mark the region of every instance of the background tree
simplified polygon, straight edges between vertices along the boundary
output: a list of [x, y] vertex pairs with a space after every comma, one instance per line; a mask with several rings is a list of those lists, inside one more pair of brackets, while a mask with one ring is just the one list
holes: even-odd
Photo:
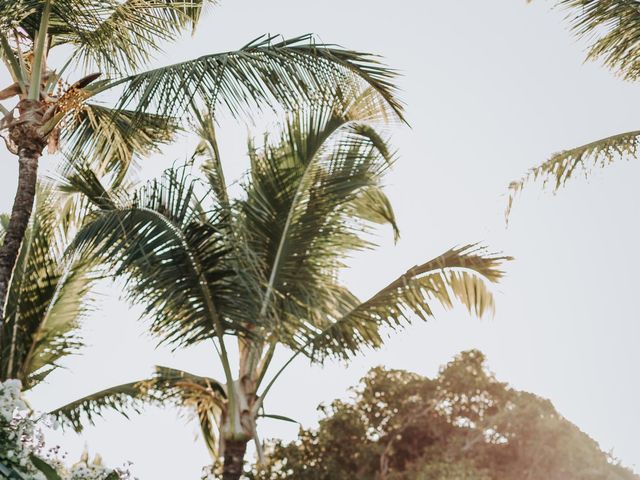
[[[640, 31], [640, 10], [636, 1], [632, 0], [561, 0], [554, 3], [567, 11], [567, 19], [573, 32], [579, 37], [588, 38], [591, 42], [587, 56], [587, 60], [598, 60], [625, 80], [636, 82], [640, 77], [640, 44], [636, 41]], [[514, 198], [527, 184], [541, 180], [545, 186], [551, 183], [554, 191], [559, 189], [578, 171], [588, 175], [594, 167], [607, 165], [619, 159], [633, 159], [637, 158], [640, 141], [640, 129], [622, 133], [554, 154], [547, 161], [531, 169], [520, 179], [511, 183], [509, 187], [510, 193], [508, 213]]]
[[317, 430], [301, 429], [297, 440], [289, 443], [271, 441], [266, 447], [268, 463], [253, 474], [255, 480], [344, 480], [356, 478], [364, 480], [520, 480], [524, 479], [541, 480], [628, 480], [640, 478], [621, 466], [599, 448], [597, 443], [560, 415], [549, 401], [529, 393], [515, 390], [498, 381], [487, 371], [483, 354], [475, 350], [462, 353], [442, 369], [436, 378], [430, 379], [409, 372], [378, 367], [371, 370], [354, 390], [354, 398], [350, 401], [335, 400], [330, 406], [321, 406], [320, 410], [324, 415]]
[[[184, 168], [169, 170], [163, 180], [150, 183], [127, 202], [106, 191], [89, 171], [83, 170], [72, 178], [68, 189], [81, 191], [99, 207], [77, 236], [74, 249], [106, 262], [127, 279], [127, 294], [132, 302], [146, 305], [146, 315], [151, 321], [151, 330], [164, 341], [178, 347], [211, 341], [225, 373], [224, 380], [214, 380], [163, 368], [149, 381], [124, 385], [95, 394], [54, 412], [81, 428], [81, 413], [99, 414], [105, 406], [122, 410], [131, 399], [171, 400], [196, 410], [211, 453], [224, 458], [223, 479], [239, 479], [248, 442], [253, 439], [261, 457], [261, 444], [257, 436], [256, 419], [264, 413], [264, 400], [275, 381], [294, 357], [302, 353], [318, 363], [329, 356], [346, 359], [365, 347], [378, 347], [383, 343], [382, 327], [397, 328], [417, 317], [425, 319], [433, 315], [435, 302], [450, 308], [456, 298], [479, 316], [494, 306], [487, 284], [501, 279], [500, 265], [506, 258], [488, 254], [477, 246], [458, 247], [411, 269], [363, 302], [339, 282], [339, 273], [351, 253], [374, 246], [370, 233], [374, 224], [389, 224], [397, 231], [393, 211], [382, 189], [382, 178], [394, 160], [388, 143], [375, 127], [381, 115], [377, 92], [370, 90], [345, 107], [341, 99], [331, 106], [291, 114], [278, 138], [249, 148], [251, 167], [244, 180], [242, 194], [234, 199], [228, 193], [211, 120], [202, 122], [203, 141], [195, 155], [203, 159], [204, 184], [191, 177]], [[292, 349], [294, 356], [277, 372], [269, 372], [276, 347]], [[239, 364], [231, 365], [230, 340], [237, 342]], [[131, 395], [132, 385], [139, 393]]]
[[[208, 55], [176, 64], [144, 71], [151, 56], [161, 51], [162, 44], [178, 39], [185, 30], [195, 27], [208, 0], [0, 0], [0, 55], [13, 82], [0, 91], [0, 101], [15, 101], [11, 107], [1, 106], [0, 130], [9, 151], [18, 157], [19, 171], [18, 188], [0, 252], [0, 321], [3, 317], [7, 291], [33, 206], [39, 159], [46, 145], [52, 152], [60, 148], [74, 162], [82, 155], [92, 160], [97, 171], [111, 172], [121, 180], [135, 155], [144, 155], [159, 144], [170, 141], [171, 135], [196, 108], [224, 106], [234, 116], [259, 108], [280, 106], [286, 108], [322, 101], [338, 92], [346, 98], [359, 92], [361, 84], [368, 84], [400, 116], [401, 107], [394, 95], [393, 74], [368, 55], [315, 43], [309, 35], [287, 40], [261, 36], [237, 51]], [[54, 64], [54, 58], [61, 58], [60, 65]], [[61, 57], [50, 55], [60, 50]]]

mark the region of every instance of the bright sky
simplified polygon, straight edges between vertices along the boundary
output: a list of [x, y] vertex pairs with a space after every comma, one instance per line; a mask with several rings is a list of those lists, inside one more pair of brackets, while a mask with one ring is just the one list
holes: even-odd
[[[640, 254], [633, 245], [640, 244], [638, 186], [640, 163], [618, 163], [593, 175], [588, 182], [578, 179], [556, 196], [532, 188], [518, 200], [508, 230], [503, 221], [507, 184], [553, 152], [616, 133], [637, 129], [638, 86], [620, 81], [598, 64], [583, 64], [585, 44], [574, 40], [550, 2], [453, 0], [435, 1], [326, 0], [322, 2], [293, 0], [224, 0], [206, 16], [195, 38], [169, 49], [162, 63], [239, 47], [262, 33], [283, 33], [286, 37], [314, 31], [323, 41], [383, 55], [389, 65], [403, 71], [399, 81], [412, 128], [397, 129], [394, 140], [402, 156], [388, 180], [388, 190], [399, 219], [403, 239], [394, 247], [389, 232], [381, 232], [381, 249], [358, 257], [345, 275], [346, 282], [365, 297], [413, 265], [435, 256], [453, 245], [479, 241], [516, 257], [498, 290], [496, 318], [478, 321], [459, 308], [393, 336], [383, 350], [365, 355], [350, 363], [311, 367], [301, 359], [282, 379], [266, 406], [272, 413], [288, 415], [311, 427], [317, 419], [316, 405], [340, 397], [371, 367], [380, 364], [430, 375], [462, 349], [478, 348], [487, 354], [490, 366], [502, 381], [551, 399], [560, 412], [629, 465], [640, 469], [637, 434], [640, 423], [639, 397], [640, 331], [636, 294]], [[154, 364], [172, 365], [197, 373], [217, 375], [220, 370], [208, 345], [174, 354], [154, 346], [135, 319], [139, 309], [117, 301], [117, 289], [108, 289], [86, 328], [90, 348], [30, 396], [34, 408], [45, 410], [100, 388], [147, 376]], [[208, 459], [203, 443], [196, 440], [197, 426], [172, 412], [150, 409], [129, 421], [112, 414], [82, 435], [50, 436], [77, 458], [86, 441], [92, 452], [99, 451], [111, 466], [130, 459], [140, 479], [195, 478]], [[225, 125], [220, 134], [226, 165], [231, 177], [244, 169], [245, 127]], [[189, 141], [143, 166], [143, 175], [149, 176], [189, 154]], [[15, 188], [15, 161], [4, 156], [0, 206], [7, 210]], [[294, 438], [296, 426], [266, 420], [260, 426], [264, 437]]]

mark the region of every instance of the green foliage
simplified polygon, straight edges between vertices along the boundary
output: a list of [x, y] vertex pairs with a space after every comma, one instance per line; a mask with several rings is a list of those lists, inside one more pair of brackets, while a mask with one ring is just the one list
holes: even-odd
[[[330, 108], [292, 115], [278, 140], [250, 148], [251, 166], [244, 185], [245, 194], [226, 208], [220, 202], [222, 188], [209, 163], [205, 163], [205, 179], [214, 184], [205, 185], [184, 167], [167, 171], [164, 177], [139, 190], [131, 201], [118, 201], [83, 173], [71, 178], [69, 188], [82, 191], [101, 207], [76, 237], [73, 248], [99, 257], [129, 278], [128, 292], [134, 302], [146, 304], [153, 330], [165, 340], [181, 346], [215, 337], [218, 333], [246, 335], [258, 329], [295, 349], [303, 347], [312, 356], [319, 351], [341, 355], [365, 345], [379, 346], [377, 330], [382, 324], [398, 325], [413, 312], [424, 318], [432, 315], [431, 300], [451, 307], [453, 294], [475, 313], [482, 314], [493, 305], [482, 279], [495, 283], [501, 276], [500, 265], [506, 258], [483, 254], [482, 249], [472, 246], [455, 249], [408, 272], [366, 302], [361, 302], [336, 280], [345, 259], [355, 251], [374, 246], [365, 235], [374, 223], [387, 222], [396, 225], [391, 211], [382, 219], [378, 212], [389, 208], [381, 189], [381, 180], [392, 161], [387, 143], [375, 131], [358, 120]], [[351, 336], [352, 342], [321, 343], [317, 333], [330, 328], [325, 336]], [[218, 321], [222, 331], [216, 332]]]
[[324, 415], [317, 430], [301, 429], [298, 439], [290, 443], [276, 441], [267, 445], [268, 459], [266, 466], [254, 471], [253, 478], [257, 480], [344, 480], [356, 478], [360, 480], [520, 480], [524, 478], [546, 480], [628, 480], [640, 478], [620, 466], [589, 437], [561, 416], [548, 401], [529, 393], [515, 390], [498, 381], [486, 369], [484, 356], [479, 351], [467, 351], [442, 368], [437, 378], [431, 379], [404, 371], [373, 368], [355, 389], [352, 401], [335, 400], [329, 407], [321, 406], [320, 410]]
[[[331, 103], [336, 94], [346, 103], [371, 88], [379, 105], [391, 117], [402, 118], [403, 106], [396, 96], [395, 72], [385, 67], [375, 56], [316, 42], [310, 34], [288, 39], [275, 36], [261, 36], [237, 50], [209, 55], [145, 71], [151, 59], [167, 44], [194, 30], [210, 0], [0, 0], [0, 53], [15, 83], [0, 90], [2, 101], [17, 97], [41, 101], [44, 117], [37, 131], [53, 153], [60, 148], [71, 161], [77, 161], [79, 155], [95, 164], [98, 171], [114, 172], [121, 181], [133, 160], [147, 155], [161, 145], [172, 141], [175, 130], [189, 126], [198, 118], [198, 109], [207, 109], [213, 114], [219, 106], [225, 107], [233, 116], [254, 114], [256, 109], [292, 110], [299, 107]], [[12, 129], [11, 114], [0, 121], [0, 129]], [[63, 65], [57, 65], [57, 57], [49, 54], [63, 49]], [[10, 142], [8, 148], [16, 154], [17, 146]], [[42, 73], [43, 81], [30, 79]], [[77, 75], [79, 80], [68, 78]]]
[[81, 344], [76, 332], [79, 322], [92, 305], [87, 296], [94, 277], [91, 261], [64, 257], [64, 251], [69, 235], [69, 229], [73, 220], [68, 217], [73, 213], [61, 207], [62, 198], [45, 185], [40, 187], [36, 209], [26, 236], [11, 282], [5, 310], [5, 319], [0, 337], [0, 380], [12, 378], [21, 380], [24, 388], [29, 389], [44, 379], [57, 367], [61, 358], [77, 351]]
[[[151, 182], [129, 197], [107, 190], [90, 170], [78, 167], [68, 179], [66, 191], [83, 193], [95, 205], [69, 250], [102, 261], [110, 271], [126, 279], [126, 295], [132, 302], [145, 306], [145, 314], [159, 340], [180, 347], [211, 340], [226, 373], [219, 389], [194, 398], [184, 395], [185, 389], [155, 383], [151, 389], [124, 393], [127, 398], [148, 401], [169, 399], [196, 412], [210, 450], [215, 453], [217, 436], [254, 438], [256, 418], [263, 415], [263, 399], [286, 365], [261, 389], [276, 347], [285, 347], [319, 362], [330, 356], [346, 359], [367, 347], [380, 347], [383, 327], [399, 328], [417, 318], [433, 317], [435, 303], [450, 308], [456, 299], [478, 316], [492, 309], [493, 301], [488, 285], [502, 278], [501, 264], [509, 258], [490, 254], [474, 245], [457, 248], [411, 269], [368, 300], [362, 301], [339, 281], [339, 273], [352, 253], [374, 247], [372, 232], [380, 224], [388, 224], [397, 233], [395, 217], [383, 189], [383, 178], [395, 158], [379, 123], [385, 117], [372, 88], [346, 105], [338, 98], [333, 105], [289, 114], [278, 136], [267, 136], [261, 145], [249, 143], [250, 169], [241, 181], [242, 193], [236, 197], [229, 196], [211, 118], [200, 115], [202, 140], [188, 166], [169, 169], [161, 179]], [[59, 412], [78, 428], [83, 411], [91, 415], [110, 406], [122, 412], [127, 406], [117, 387], [67, 406]], [[238, 338], [239, 360], [235, 373], [227, 349], [232, 335]], [[194, 170], [201, 165], [201, 176]]]
[[568, 18], [572, 31], [578, 36], [587, 38], [591, 42], [587, 59], [592, 60], [600, 60], [607, 66], [628, 80], [636, 80], [640, 75], [640, 44], [637, 40], [640, 36], [640, 11], [637, 4], [634, 0], [559, 0], [558, 5], [569, 11]]
[[[591, 43], [587, 57], [590, 60], [602, 60], [604, 64], [627, 80], [636, 81], [640, 75], [640, 11], [636, 0], [560, 0], [555, 3], [567, 11], [567, 18], [572, 30], [577, 36], [587, 38]], [[540, 180], [544, 188], [550, 184], [553, 191], [557, 191], [579, 171], [587, 177], [595, 167], [603, 167], [621, 159], [633, 159], [637, 157], [640, 138], [640, 131], [636, 130], [615, 135], [554, 154], [545, 162], [531, 169], [521, 178], [510, 183], [509, 190], [510, 194], [506, 213], [508, 217], [515, 198], [526, 186]]]
[[91, 423], [107, 409], [119, 412], [126, 416], [131, 411], [139, 411], [144, 403], [166, 404], [170, 403], [180, 406], [188, 405], [195, 408], [197, 412], [209, 412], [215, 409], [219, 409], [225, 400], [225, 393], [223, 385], [214, 379], [195, 375], [187, 372], [171, 368], [158, 366], [154, 376], [148, 379], [112, 387], [76, 400], [51, 412], [53, 416], [64, 423], [68, 423], [78, 432], [84, 430], [80, 415], [86, 415], [86, 420]]
[[37, 468], [46, 478], [46, 480], [63, 480], [53, 467], [43, 460], [35, 455], [31, 455], [30, 458], [35, 468]]

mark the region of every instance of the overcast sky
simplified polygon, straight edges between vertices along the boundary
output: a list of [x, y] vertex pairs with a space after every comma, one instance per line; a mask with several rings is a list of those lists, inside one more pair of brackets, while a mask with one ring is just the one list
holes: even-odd
[[[352, 363], [311, 367], [302, 359], [283, 377], [266, 406], [272, 413], [288, 415], [311, 427], [318, 417], [315, 406], [341, 396], [371, 367], [379, 364], [430, 375], [462, 349], [482, 349], [498, 378], [552, 400], [560, 412], [627, 464], [640, 470], [638, 442], [640, 379], [638, 375], [640, 328], [637, 300], [640, 232], [638, 190], [640, 163], [621, 162], [595, 174], [587, 181], [577, 179], [556, 196], [532, 188], [518, 199], [508, 230], [503, 222], [507, 183], [556, 151], [619, 132], [637, 129], [638, 85], [622, 82], [598, 64], [583, 64], [585, 44], [574, 40], [550, 2], [454, 0], [434, 1], [326, 0], [322, 3], [299, 0], [224, 0], [205, 17], [195, 37], [168, 49], [160, 64], [208, 53], [238, 48], [262, 33], [281, 33], [288, 37], [313, 31], [324, 41], [383, 55], [388, 64], [404, 73], [399, 81], [411, 128], [399, 128], [393, 135], [401, 156], [388, 181], [388, 190], [399, 220], [402, 238], [394, 247], [389, 231], [380, 232], [381, 249], [357, 257], [343, 277], [362, 296], [368, 295], [411, 266], [435, 256], [454, 245], [478, 241], [516, 257], [498, 290], [496, 317], [478, 321], [459, 308], [393, 336], [383, 350], [360, 357]], [[148, 375], [154, 363], [175, 366], [197, 373], [217, 375], [220, 369], [208, 345], [174, 354], [155, 347], [135, 320], [139, 309], [117, 301], [117, 288], [107, 290], [85, 330], [91, 347], [29, 396], [34, 408], [45, 410], [95, 390]], [[77, 457], [86, 442], [92, 452], [99, 451], [111, 466], [130, 459], [140, 479], [195, 478], [208, 458], [195, 424], [171, 411], [151, 409], [129, 421], [112, 414], [79, 437], [73, 433], [50, 436]], [[225, 164], [231, 176], [238, 175], [244, 167], [246, 126], [225, 123], [220, 133]], [[191, 142], [186, 141], [143, 166], [145, 177], [188, 155]], [[8, 209], [15, 189], [15, 160], [4, 156], [0, 206]], [[265, 437], [294, 438], [296, 426], [266, 420], [259, 425]]]

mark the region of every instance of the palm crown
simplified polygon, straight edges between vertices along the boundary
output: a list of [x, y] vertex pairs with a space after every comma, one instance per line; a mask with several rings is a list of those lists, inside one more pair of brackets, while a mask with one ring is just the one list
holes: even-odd
[[[501, 278], [500, 264], [507, 258], [490, 255], [474, 245], [455, 249], [412, 269], [363, 302], [339, 281], [338, 274], [350, 253], [374, 246], [368, 233], [375, 224], [390, 224], [397, 233], [393, 211], [382, 189], [382, 178], [394, 160], [391, 148], [376, 126], [382, 115], [376, 93], [370, 90], [346, 105], [340, 98], [333, 105], [291, 114], [276, 141], [268, 139], [260, 146], [249, 144], [250, 168], [243, 182], [243, 194], [236, 198], [229, 196], [211, 120], [202, 115], [202, 141], [193, 158], [202, 164], [202, 176], [193, 179], [188, 168], [170, 169], [161, 180], [151, 182], [128, 200], [103, 188], [92, 172], [80, 168], [67, 187], [85, 193], [97, 207], [90, 220], [78, 234], [71, 249], [102, 259], [127, 279], [129, 300], [144, 303], [152, 329], [162, 340], [178, 347], [212, 339], [226, 376], [219, 381], [161, 367], [152, 380], [110, 388], [55, 411], [81, 429], [81, 413], [99, 414], [105, 406], [123, 410], [132, 400], [172, 400], [184, 406], [195, 407], [211, 452], [225, 457], [225, 473], [238, 474], [247, 441], [256, 437], [256, 419], [262, 411], [264, 398], [284, 367], [263, 387], [276, 347], [281, 346], [320, 362], [329, 355], [346, 359], [363, 348], [380, 346], [383, 326], [398, 327], [417, 316], [425, 319], [433, 315], [433, 302], [449, 307], [455, 297], [479, 316], [494, 306], [487, 284]], [[240, 363], [233, 368], [228, 353], [230, 336], [236, 337]], [[217, 426], [220, 444], [216, 445], [213, 425]]]

